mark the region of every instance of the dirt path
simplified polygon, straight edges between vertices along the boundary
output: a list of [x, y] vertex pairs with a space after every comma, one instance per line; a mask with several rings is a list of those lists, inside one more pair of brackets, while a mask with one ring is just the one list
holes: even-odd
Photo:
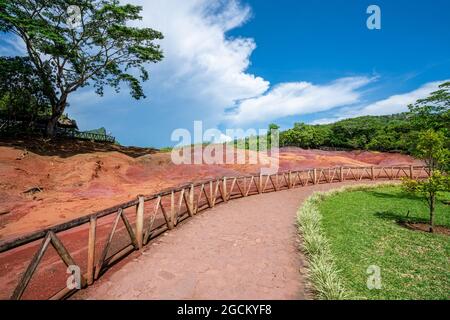
[[304, 258], [298, 249], [298, 241], [295, 220], [296, 212], [302, 201], [314, 192], [332, 189], [353, 183], [326, 184], [271, 193], [234, 200], [204, 212], [180, 225], [174, 230], [166, 233], [144, 249], [142, 254], [131, 256], [110, 271], [94, 285], [72, 297], [76, 299], [307, 299], [311, 297], [305, 278]]

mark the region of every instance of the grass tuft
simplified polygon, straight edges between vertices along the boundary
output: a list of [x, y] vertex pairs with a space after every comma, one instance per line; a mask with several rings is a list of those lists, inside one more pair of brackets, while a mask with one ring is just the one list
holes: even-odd
[[316, 193], [307, 199], [299, 211], [297, 217], [297, 221], [299, 229], [303, 242], [302, 248], [307, 255], [309, 268], [308, 273], [308, 277], [314, 287], [317, 298], [328, 300], [338, 300], [347, 298], [346, 292], [339, 277], [339, 271], [336, 267], [326, 238], [321, 229], [321, 216], [316, 205], [324, 198], [324, 193]]

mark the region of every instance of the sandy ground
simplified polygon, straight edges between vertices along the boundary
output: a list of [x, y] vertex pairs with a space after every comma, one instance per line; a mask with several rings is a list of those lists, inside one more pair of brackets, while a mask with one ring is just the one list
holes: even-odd
[[[258, 172], [261, 164], [209, 165], [173, 165], [169, 153], [159, 153], [151, 149], [110, 147], [106, 148], [101, 145], [89, 146], [77, 144], [77, 148], [63, 144], [43, 148], [39, 145], [34, 145], [31, 149], [0, 142], [0, 242], [8, 239], [100, 210], [133, 199], [139, 194], [149, 194], [190, 181]], [[295, 148], [282, 148], [280, 154], [280, 170], [297, 170], [314, 167], [386, 165], [398, 165], [421, 164], [408, 156], [388, 153], [306, 150]]]
[[204, 212], [187, 221], [172, 231], [166, 233], [149, 245], [141, 252], [127, 257], [121, 264], [114, 267], [92, 286], [74, 295], [72, 299], [310, 299], [312, 294], [305, 278], [306, 267], [304, 257], [298, 249], [299, 245], [296, 224], [296, 213], [301, 203], [315, 191], [322, 191], [350, 184], [359, 184], [354, 182], [318, 185], [237, 199]]

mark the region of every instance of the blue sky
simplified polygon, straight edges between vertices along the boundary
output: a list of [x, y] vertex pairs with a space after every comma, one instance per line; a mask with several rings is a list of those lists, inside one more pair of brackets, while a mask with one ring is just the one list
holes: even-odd
[[[193, 130], [193, 120], [203, 120], [203, 128], [266, 128], [272, 121], [288, 129], [294, 122], [323, 123], [366, 114], [388, 114], [407, 110], [407, 104], [433, 91], [439, 82], [450, 78], [450, 1], [444, 0], [413, 1], [315, 0], [278, 1], [266, 0], [229, 1], [193, 0], [156, 0], [146, 1], [132, 0], [144, 7], [142, 20], [138, 25], [149, 26], [162, 31], [166, 37], [161, 43], [165, 53], [164, 61], [156, 65], [149, 65], [150, 80], [143, 85], [148, 98], [141, 101], [132, 100], [125, 87], [119, 94], [107, 90], [104, 97], [97, 97], [90, 88], [85, 88], [70, 98], [69, 115], [77, 120], [82, 130], [105, 126], [122, 144], [159, 147], [176, 144], [171, 139], [171, 133], [178, 128]], [[0, 55], [20, 53], [24, 46], [19, 41], [3, 34], [0, 39]], [[381, 10], [381, 30], [369, 30], [366, 26], [367, 6], [377, 4]]]
[[[253, 52], [248, 72], [259, 75], [273, 84], [286, 82], [305, 81], [320, 84], [345, 76], [374, 76], [378, 79], [368, 87], [363, 99], [367, 103], [387, 98], [392, 95], [410, 92], [427, 83], [450, 78], [450, 21], [448, 14], [450, 7], [450, 1], [409, 1], [403, 0], [387, 1], [338, 0], [328, 1], [301, 0], [303, 1], [247, 1], [252, 8], [252, 17], [249, 22], [228, 34], [232, 36], [253, 37], [258, 48]], [[339, 117], [339, 109], [331, 109], [327, 111], [297, 116], [290, 116], [274, 121], [284, 126], [290, 127], [293, 121], [302, 121], [309, 122], [323, 118], [331, 118]], [[381, 10], [382, 30], [369, 30], [366, 26], [366, 8], [372, 4], [377, 4]]]

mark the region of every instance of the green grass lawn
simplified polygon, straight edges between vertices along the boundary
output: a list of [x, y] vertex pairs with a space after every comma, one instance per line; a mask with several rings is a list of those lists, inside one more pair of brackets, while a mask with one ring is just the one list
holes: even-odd
[[[360, 191], [348, 191], [332, 195], [319, 202], [318, 207], [322, 217], [321, 226], [329, 244], [344, 287], [350, 298], [357, 299], [450, 299], [450, 236], [409, 230], [399, 225], [396, 221], [428, 221], [428, 210], [423, 200], [404, 194], [398, 186], [384, 186]], [[367, 267], [374, 264], [380, 267], [382, 288], [369, 290], [367, 286]], [[436, 212], [436, 224], [450, 226], [450, 207], [439, 201]], [[450, 199], [450, 194], [445, 194], [445, 199]], [[404, 216], [410, 211], [408, 219]]]

